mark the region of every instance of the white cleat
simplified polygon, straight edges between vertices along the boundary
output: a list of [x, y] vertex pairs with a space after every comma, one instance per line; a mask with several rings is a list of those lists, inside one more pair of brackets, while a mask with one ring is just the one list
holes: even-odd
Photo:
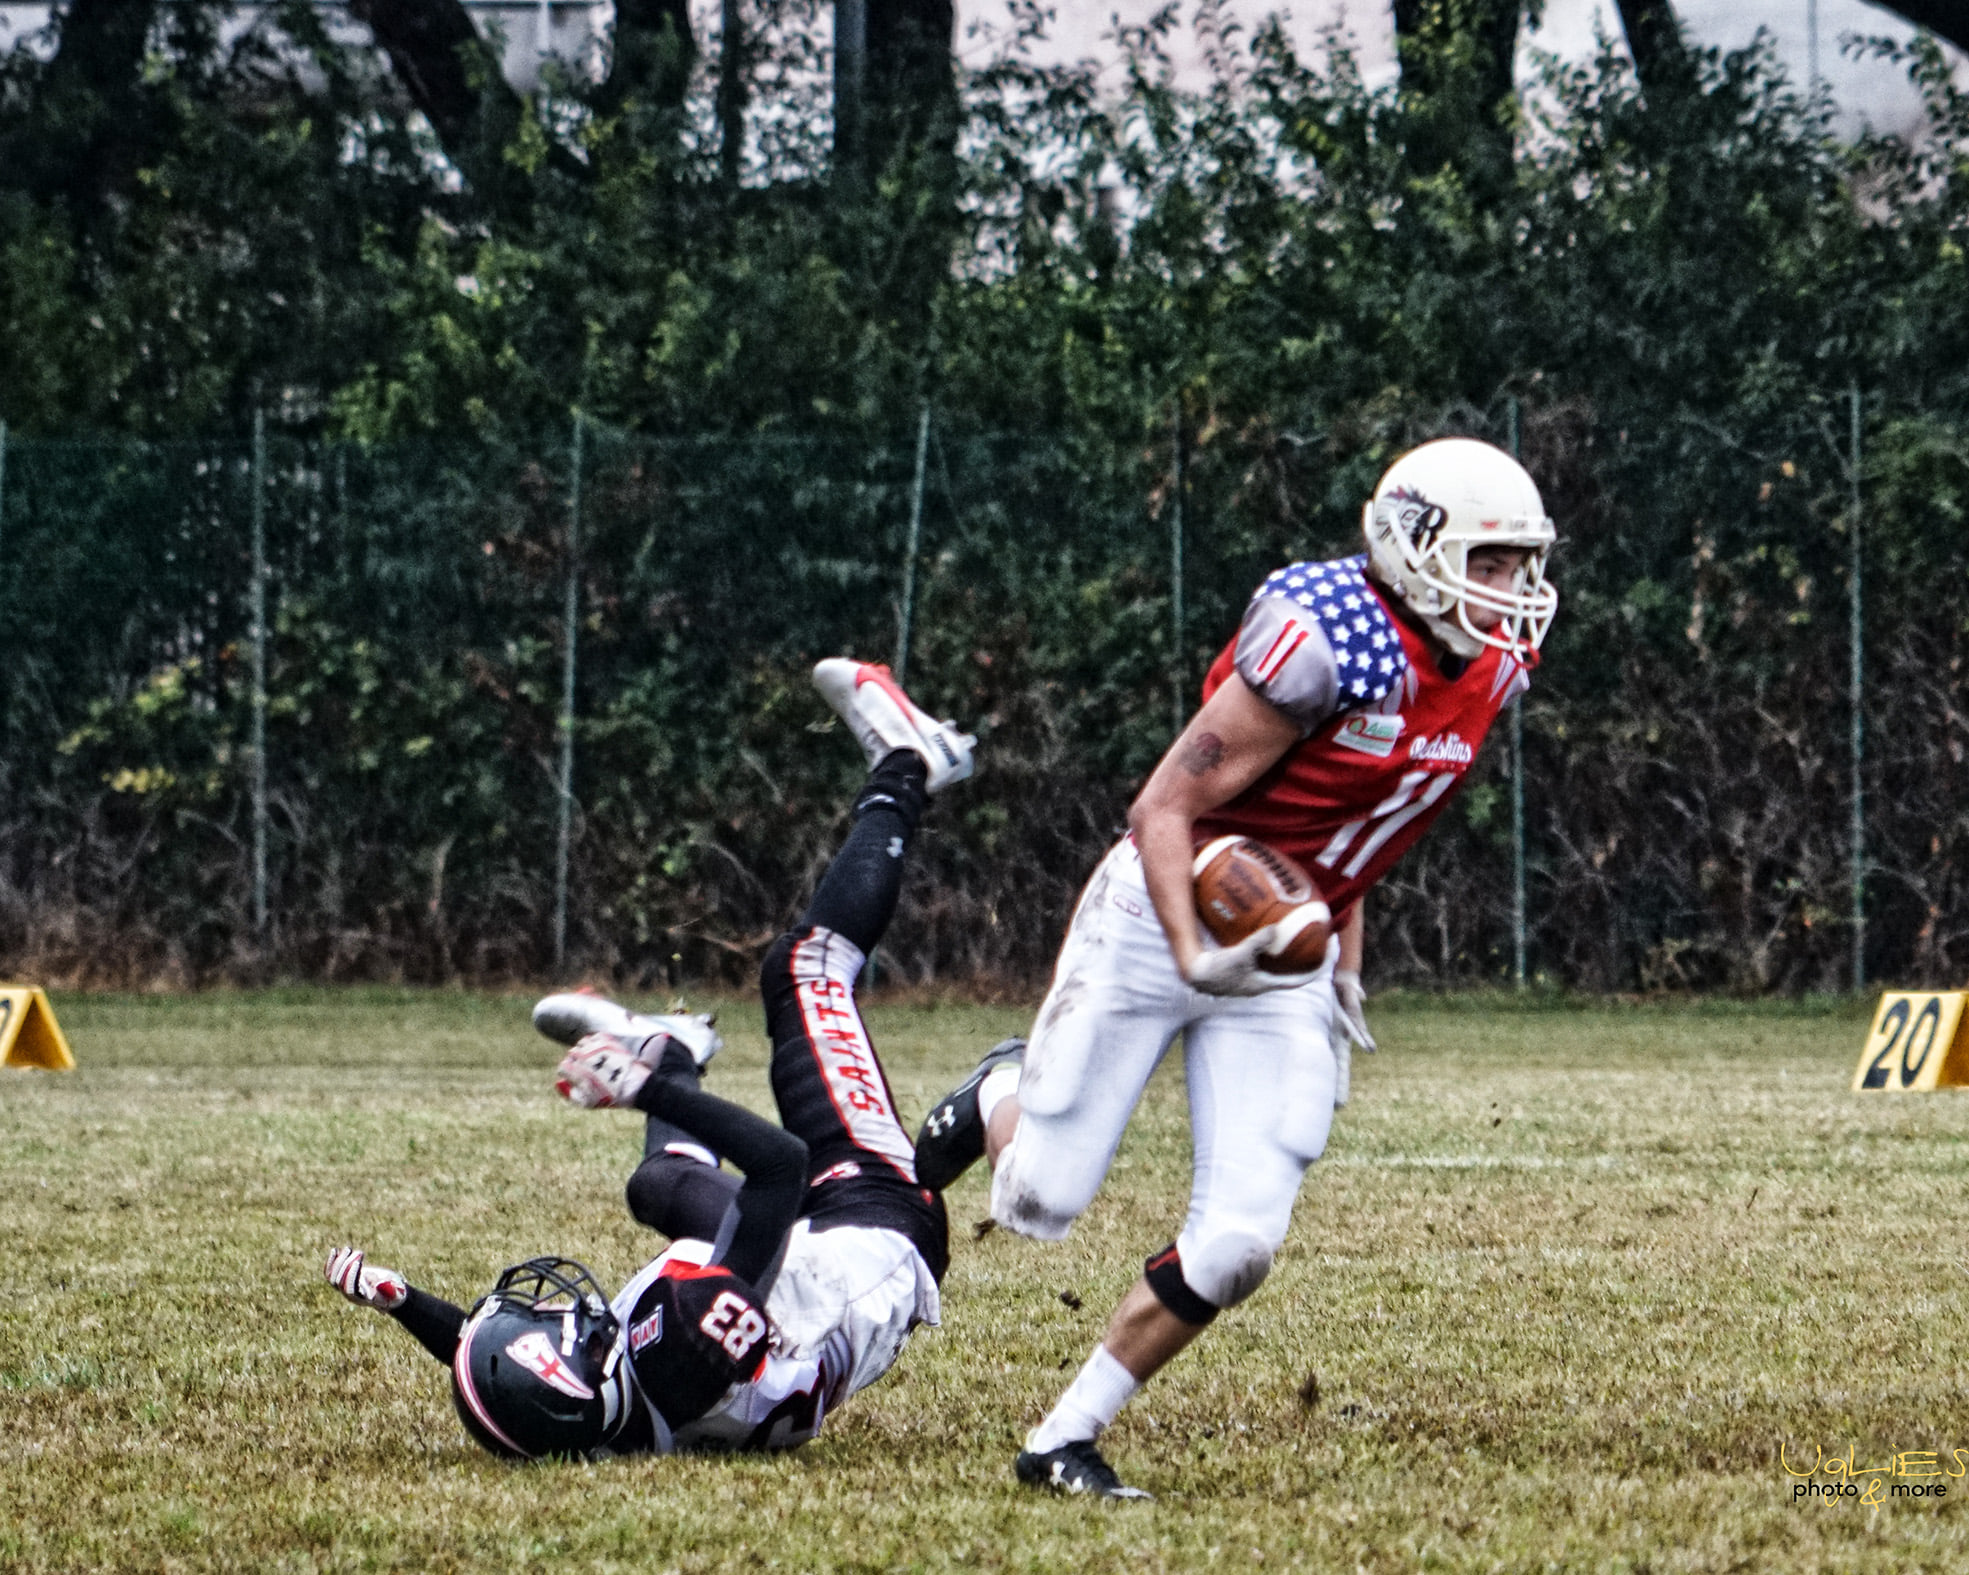
[[722, 1048], [722, 1039], [713, 1026], [713, 1018], [704, 1014], [639, 1014], [601, 995], [587, 991], [556, 993], [540, 1000], [532, 1011], [533, 1026], [547, 1038], [563, 1045], [572, 1045], [592, 1034], [604, 1034], [621, 1042], [652, 1063], [661, 1051], [661, 1039], [666, 1036], [681, 1043], [700, 1069]]
[[835, 712], [846, 722], [872, 767], [891, 751], [908, 748], [923, 758], [928, 768], [926, 790], [930, 795], [973, 775], [976, 737], [961, 732], [953, 721], [938, 721], [914, 705], [884, 664], [859, 663], [847, 658], [830, 658], [815, 665], [813, 683]]

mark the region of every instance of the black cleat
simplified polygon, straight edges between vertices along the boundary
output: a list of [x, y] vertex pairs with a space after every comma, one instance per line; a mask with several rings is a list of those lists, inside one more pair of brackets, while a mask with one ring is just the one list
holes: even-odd
[[978, 1111], [977, 1092], [984, 1078], [1000, 1064], [1022, 1061], [1027, 1041], [1014, 1036], [993, 1047], [967, 1078], [934, 1105], [915, 1138], [917, 1176], [922, 1187], [941, 1193], [985, 1153], [985, 1126]]
[[1042, 1454], [1022, 1449], [1013, 1465], [1019, 1481], [1059, 1493], [1128, 1500], [1152, 1500], [1152, 1493], [1123, 1485], [1092, 1440], [1080, 1440]]

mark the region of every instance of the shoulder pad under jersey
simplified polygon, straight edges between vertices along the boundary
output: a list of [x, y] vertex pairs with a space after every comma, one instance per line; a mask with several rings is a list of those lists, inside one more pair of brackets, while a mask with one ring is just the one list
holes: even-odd
[[1285, 602], [1311, 616], [1329, 646], [1335, 671], [1334, 711], [1352, 710], [1381, 700], [1401, 681], [1408, 663], [1399, 633], [1386, 609], [1365, 579], [1365, 555], [1335, 561], [1294, 563], [1271, 573], [1254, 594], [1253, 605], [1267, 598]]

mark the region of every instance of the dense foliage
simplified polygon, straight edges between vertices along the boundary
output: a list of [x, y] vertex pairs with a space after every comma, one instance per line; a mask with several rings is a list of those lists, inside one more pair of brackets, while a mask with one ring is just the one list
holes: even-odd
[[[720, 165], [707, 80], [680, 113], [609, 101], [570, 81], [529, 101], [502, 152], [497, 201], [458, 175], [370, 57], [337, 46], [299, 5], [226, 43], [215, 6], [175, 6], [118, 121], [143, 135], [89, 201], [0, 159], [0, 413], [11, 433], [2, 483], [0, 954], [69, 974], [523, 974], [547, 959], [574, 412], [583, 420], [572, 956], [631, 980], [732, 971], [788, 908], [834, 830], [854, 757], [803, 685], [803, 666], [836, 649], [892, 654], [920, 407], [934, 410], [909, 677], [929, 700], [981, 725], [985, 767], [940, 817], [896, 961], [905, 974], [1029, 976], [1044, 968], [1070, 898], [1256, 578], [1285, 557], [1351, 551], [1361, 500], [1394, 453], [1444, 431], [1507, 439], [1510, 411], [1561, 532], [1563, 609], [1525, 718], [1533, 969], [1583, 987], [1827, 988], [1848, 977], [1849, 387], [1863, 391], [1870, 972], [1941, 977], [1969, 963], [1962, 514], [1969, 487], [1969, 108], [1932, 52], [1907, 59], [1933, 107], [1926, 141], [1845, 145], [1760, 52], [1708, 57], [1644, 94], [1618, 56], [1560, 69], [1498, 128], [1449, 33], [1405, 88], [1369, 90], [1342, 48], [1311, 62], [1203, 11], [1217, 82], [1200, 96], [1171, 89], [1156, 27], [1131, 38], [1125, 83], [1006, 58], [965, 78], [958, 160], [908, 144], [873, 181], [829, 178], [826, 104], [792, 3], [781, 47], [759, 39], [744, 181]], [[1371, 967], [1383, 980], [1500, 977], [1509, 956], [1509, 802], [1495, 745], [1456, 808], [1371, 907]], [[246, 591], [253, 412], [270, 427], [262, 496], [275, 581], [268, 717], [273, 917], [256, 937], [248, 906]], [[56, 148], [89, 120], [20, 52], [0, 83], [5, 146]], [[1171, 640], [1171, 523], [1185, 536], [1183, 639]]]

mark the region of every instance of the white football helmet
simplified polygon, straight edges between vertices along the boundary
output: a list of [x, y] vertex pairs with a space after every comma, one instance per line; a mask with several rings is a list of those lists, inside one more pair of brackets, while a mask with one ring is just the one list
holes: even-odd
[[[1558, 604], [1557, 591], [1544, 580], [1545, 559], [1557, 535], [1529, 473], [1501, 449], [1475, 439], [1445, 438], [1422, 445], [1397, 460], [1383, 476], [1364, 512], [1364, 530], [1373, 577], [1414, 612], [1451, 653], [1469, 660], [1490, 646], [1522, 655], [1539, 648]], [[1466, 571], [1469, 551], [1486, 546], [1519, 548], [1528, 554], [1509, 590], [1496, 590], [1471, 581]], [[1477, 629], [1469, 617], [1472, 607], [1503, 614], [1494, 629]]]

